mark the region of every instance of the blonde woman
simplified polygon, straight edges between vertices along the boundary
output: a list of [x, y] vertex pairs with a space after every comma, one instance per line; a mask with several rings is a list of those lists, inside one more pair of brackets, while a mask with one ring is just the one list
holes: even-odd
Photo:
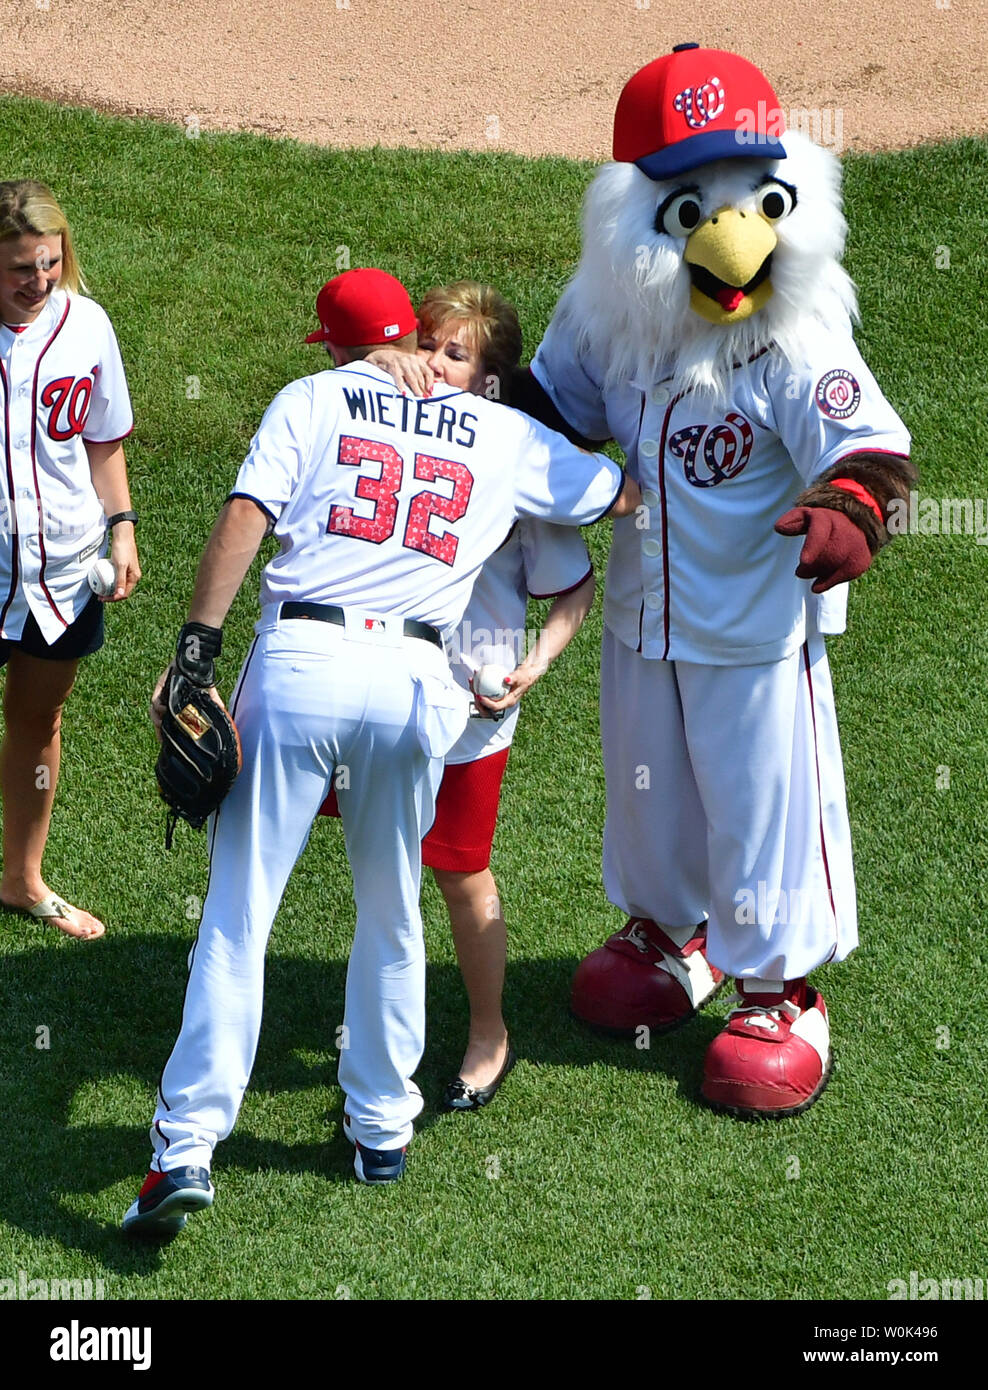
[[82, 658], [103, 645], [103, 609], [87, 583], [87, 574], [104, 551], [107, 531], [117, 583], [107, 602], [129, 598], [140, 576], [122, 441], [134, 425], [125, 375], [113, 329], [102, 307], [80, 293], [81, 277], [66, 216], [45, 184], [26, 180], [0, 182], [0, 439], [4, 463], [0, 478], [0, 664], [6, 666], [0, 772], [3, 807], [3, 865], [0, 906], [46, 921], [73, 938], [94, 939], [105, 932], [103, 922], [52, 892], [41, 871], [59, 770], [61, 713]]
[[[459, 1072], [446, 1088], [442, 1106], [449, 1110], [477, 1110], [491, 1101], [516, 1060], [501, 1009], [506, 956], [506, 929], [499, 892], [489, 867], [501, 785], [519, 712], [518, 703], [578, 630], [593, 602], [594, 578], [589, 556], [578, 529], [521, 519], [483, 567], [458, 631], [452, 667], [457, 682], [469, 689], [472, 672], [482, 664], [497, 664], [509, 669], [509, 693], [497, 700], [474, 696], [477, 713], [447, 757], [433, 826], [423, 843], [423, 857], [444, 896], [470, 1007], [469, 1037]], [[522, 336], [515, 307], [490, 286], [464, 280], [428, 291], [419, 309], [418, 356], [380, 349], [367, 360], [390, 371], [399, 384], [422, 394], [436, 381], [505, 402], [512, 374], [521, 356]], [[526, 612], [528, 597], [555, 599], [533, 649], [525, 650]]]

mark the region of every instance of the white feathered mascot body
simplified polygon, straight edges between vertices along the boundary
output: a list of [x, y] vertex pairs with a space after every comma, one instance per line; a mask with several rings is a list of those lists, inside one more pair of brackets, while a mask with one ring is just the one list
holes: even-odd
[[843, 958], [857, 943], [854, 885], [840, 751], [823, 635], [843, 630], [847, 581], [863, 573], [889, 536], [886, 519], [914, 482], [906, 431], [852, 342], [855, 291], [840, 262], [845, 236], [838, 159], [785, 126], [774, 93], [760, 70], [736, 55], [685, 45], [638, 72], [624, 88], [615, 117], [614, 161], [600, 169], [585, 199], [582, 257], [532, 364], [532, 388], [544, 415], [587, 441], [617, 440], [644, 496], [638, 515], [616, 521], [607, 576], [601, 682], [601, 721], [608, 800], [604, 850], [604, 887], [628, 923], [581, 963], [572, 987], [575, 1014], [609, 1031], [666, 1030], [689, 1021], [729, 974], [736, 976], [741, 1003], [707, 1051], [702, 1094], [710, 1105], [746, 1116], [799, 1114], [817, 1099], [830, 1076], [831, 1056], [827, 1005], [806, 977], [818, 964]]

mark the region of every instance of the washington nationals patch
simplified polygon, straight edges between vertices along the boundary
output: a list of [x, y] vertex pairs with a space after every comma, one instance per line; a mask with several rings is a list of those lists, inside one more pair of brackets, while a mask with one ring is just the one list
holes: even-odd
[[830, 418], [840, 420], [846, 419], [856, 411], [861, 399], [861, 390], [858, 382], [851, 372], [837, 367], [826, 373], [817, 384], [815, 392], [816, 403], [821, 411]]

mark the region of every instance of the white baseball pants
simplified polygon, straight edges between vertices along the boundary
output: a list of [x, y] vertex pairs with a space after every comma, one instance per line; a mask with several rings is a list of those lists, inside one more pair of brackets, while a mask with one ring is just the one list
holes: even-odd
[[279, 622], [277, 605], [263, 615], [230, 705], [243, 743], [243, 769], [211, 824], [209, 885], [190, 968], [180, 1034], [163, 1072], [151, 1135], [157, 1169], [210, 1165], [214, 1146], [231, 1132], [253, 1067], [262, 1016], [264, 959], [268, 938], [285, 886], [332, 780], [336, 784], [358, 915], [347, 975], [343, 1042], [338, 1071], [356, 1139], [374, 1149], [400, 1148], [410, 1140], [423, 1099], [412, 1078], [421, 1058], [425, 1034], [425, 956], [419, 903], [421, 838], [431, 825], [444, 756], [465, 725], [468, 701], [453, 683], [444, 652], [424, 640], [403, 637], [400, 620], [385, 620], [386, 630], [365, 631], [362, 614], [347, 612], [347, 629], [303, 618]]
[[708, 919], [708, 955], [712, 963], [733, 976], [779, 980], [799, 979], [825, 961], [842, 959], [857, 945], [857, 922], [849, 824], [833, 693], [823, 638], [815, 635], [784, 661], [752, 666], [718, 666], [644, 659], [605, 629], [601, 673], [601, 722], [607, 794], [603, 871], [607, 897], [631, 917], [644, 917], [678, 930]]

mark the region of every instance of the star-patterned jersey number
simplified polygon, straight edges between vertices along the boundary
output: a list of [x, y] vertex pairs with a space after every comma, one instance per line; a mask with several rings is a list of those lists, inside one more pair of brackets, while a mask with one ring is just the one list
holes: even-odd
[[335, 505], [330, 510], [327, 533], [348, 535], [380, 545], [394, 533], [398, 505], [397, 494], [402, 482], [403, 460], [395, 448], [389, 444], [350, 436], [341, 436], [338, 459], [339, 465], [359, 467], [365, 461], [379, 462], [382, 468], [378, 477], [362, 475], [356, 483], [356, 497], [374, 502], [374, 509], [369, 517], [360, 517], [352, 508]]
[[[374, 503], [374, 510], [369, 517], [359, 516], [353, 508], [335, 504], [330, 510], [327, 533], [350, 536], [380, 545], [394, 534], [397, 519], [398, 499], [404, 468], [402, 457], [392, 445], [353, 436], [341, 436], [338, 460], [341, 465], [358, 467], [365, 462], [380, 463], [379, 476], [363, 475], [357, 481], [355, 492], [357, 497]], [[414, 462], [415, 479], [433, 482], [440, 478], [453, 482], [453, 493], [448, 497], [436, 492], [421, 492], [411, 499], [402, 542], [406, 548], [419, 551], [448, 565], [454, 562], [460, 540], [449, 529], [437, 535], [429, 530], [430, 518], [435, 515], [447, 521], [457, 521], [465, 515], [473, 485], [473, 476], [462, 463], [417, 453]]]
[[450, 566], [454, 562], [460, 540], [448, 529], [438, 536], [429, 530], [430, 516], [435, 515], [447, 521], [457, 521], [465, 515], [473, 485], [473, 476], [463, 464], [423, 454], [416, 454], [414, 472], [416, 479], [433, 482], [438, 478], [451, 480], [454, 484], [452, 495], [448, 497], [432, 492], [420, 492], [411, 502], [403, 540], [405, 547], [418, 550]]

